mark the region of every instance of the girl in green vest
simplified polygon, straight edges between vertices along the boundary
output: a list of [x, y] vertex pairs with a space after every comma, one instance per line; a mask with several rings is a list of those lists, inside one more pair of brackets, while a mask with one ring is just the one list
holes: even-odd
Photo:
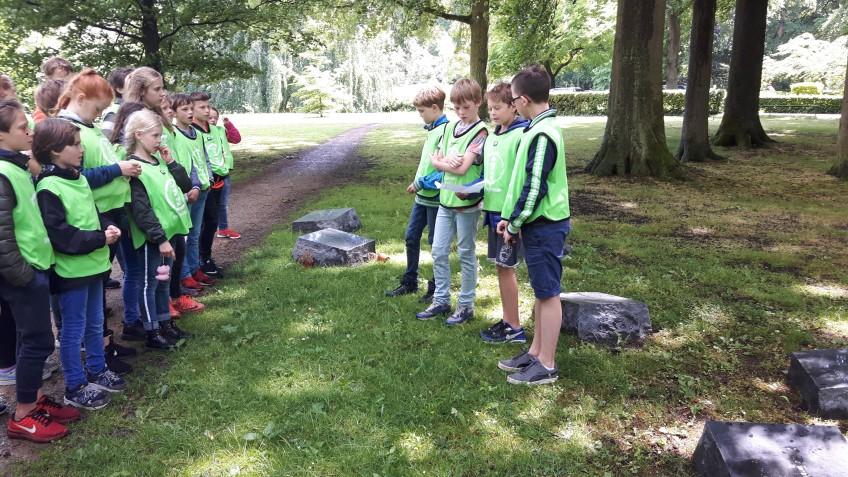
[[186, 235], [191, 224], [185, 194], [191, 190], [191, 182], [184, 168], [173, 159], [168, 149], [162, 145], [162, 119], [150, 110], [143, 110], [132, 114], [127, 121], [125, 132], [125, 145], [130, 158], [142, 164], [142, 174], [131, 181], [131, 195], [132, 241], [144, 271], [139, 298], [143, 325], [146, 332], [146, 346], [155, 349], [169, 349], [179, 340], [189, 336], [171, 321], [169, 310], [170, 267], [174, 258], [174, 250], [169, 240], [178, 235]]
[[[52, 291], [57, 294], [62, 318], [62, 329], [60, 354], [65, 381], [65, 404], [94, 411], [109, 403], [108, 393], [122, 391], [127, 387], [125, 381], [107, 367], [102, 342], [104, 314], [102, 299], [104, 278], [111, 270], [108, 246], [117, 242], [121, 234], [115, 225], [109, 224], [98, 214], [92, 192], [85, 177], [79, 173], [82, 160], [82, 150], [79, 130], [69, 122], [58, 119], [46, 119], [38, 125], [33, 141], [32, 154], [43, 166], [36, 188], [39, 207], [55, 256], [55, 265], [51, 278]], [[81, 344], [86, 347], [86, 363], [83, 369], [79, 350]]]
[[[62, 423], [78, 419], [79, 411], [59, 405], [41, 393], [42, 377], [46, 358], [54, 351], [54, 338], [50, 319], [48, 271], [54, 262], [54, 255], [36, 201], [34, 185], [26, 164], [30, 158], [20, 152], [30, 149], [32, 142], [28, 121], [19, 102], [2, 100], [0, 104], [0, 306], [3, 310], [0, 327], [3, 347], [10, 345], [17, 350], [15, 374], [17, 403], [15, 413], [7, 422], [8, 437], [40, 442], [49, 442], [64, 437], [69, 429]], [[9, 333], [14, 333], [18, 341], [10, 340]]]

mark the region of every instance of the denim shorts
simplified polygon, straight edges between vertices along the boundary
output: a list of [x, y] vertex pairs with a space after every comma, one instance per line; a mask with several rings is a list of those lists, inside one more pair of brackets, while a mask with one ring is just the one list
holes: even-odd
[[566, 238], [571, 229], [570, 219], [554, 222], [536, 222], [524, 225], [521, 230], [525, 254], [525, 260], [534, 294], [537, 299], [544, 299], [557, 296], [561, 293], [562, 263], [563, 250]]

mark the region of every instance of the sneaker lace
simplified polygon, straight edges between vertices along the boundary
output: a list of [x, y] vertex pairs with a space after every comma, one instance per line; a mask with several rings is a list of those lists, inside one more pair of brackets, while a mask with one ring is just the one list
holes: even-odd
[[40, 405], [46, 408], [53, 409], [60, 409], [63, 407], [51, 398], [48, 396], [44, 395], [41, 400]]
[[37, 410], [30, 413], [27, 417], [28, 417], [37, 423], [41, 424], [45, 426], [49, 426], [54, 420], [44, 411]]

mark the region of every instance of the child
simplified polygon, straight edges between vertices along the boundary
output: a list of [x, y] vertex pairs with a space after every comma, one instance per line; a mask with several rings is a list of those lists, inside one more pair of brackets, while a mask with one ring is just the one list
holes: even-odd
[[518, 263], [521, 246], [518, 238], [511, 244], [505, 244], [501, 236], [497, 234], [496, 228], [501, 219], [500, 214], [511, 177], [518, 145], [528, 121], [517, 116], [516, 111], [512, 103], [512, 94], [510, 84], [501, 82], [495, 85], [487, 94], [488, 109], [492, 120], [497, 125], [493, 134], [487, 138], [483, 151], [484, 196], [483, 207], [485, 213], [484, 224], [488, 226], [488, 258], [496, 264], [503, 314], [503, 319], [480, 333], [482, 339], [489, 343], [525, 343], [526, 339], [524, 331], [520, 324], [518, 306], [518, 287], [515, 269]]
[[[458, 252], [461, 265], [461, 289], [456, 310], [444, 323], [449, 326], [459, 325], [473, 318], [474, 299], [477, 282], [477, 260], [475, 252], [475, 242], [481, 206], [481, 198], [461, 198], [454, 191], [442, 190], [440, 194], [440, 206], [437, 214], [432, 252], [435, 281], [435, 289], [432, 305], [415, 316], [421, 320], [428, 320], [451, 312], [450, 287], [451, 275], [449, 259], [451, 242], [456, 234]], [[459, 118], [459, 122], [447, 124], [439, 151], [432, 158], [433, 167], [444, 172], [443, 184], [464, 185], [480, 177], [480, 155], [488, 132], [483, 121], [479, 119], [478, 110], [482, 100], [482, 92], [478, 83], [470, 79], [460, 79], [451, 90], [450, 99]]]
[[505, 243], [512, 243], [520, 232], [524, 245], [529, 277], [535, 295], [534, 314], [536, 325], [530, 349], [497, 364], [502, 369], [511, 373], [506, 380], [514, 384], [540, 385], [556, 381], [558, 377], [555, 361], [556, 348], [561, 326], [562, 314], [560, 298], [562, 267], [561, 260], [565, 239], [571, 228], [564, 145], [561, 129], [556, 125], [556, 111], [549, 107], [550, 79], [545, 70], [537, 65], [523, 69], [512, 80], [512, 101], [520, 115], [531, 120], [520, 141], [515, 163], [497, 229]]
[[132, 114], [128, 119], [125, 130], [125, 146], [130, 159], [141, 164], [143, 173], [131, 180], [132, 200], [130, 209], [132, 219], [132, 240], [144, 269], [144, 276], [139, 298], [145, 330], [147, 334], [146, 346], [155, 349], [169, 349], [179, 340], [190, 336], [174, 324], [169, 315], [168, 300], [170, 285], [170, 268], [175, 253], [169, 241], [176, 235], [184, 235], [188, 232], [190, 220], [184, 194], [191, 190], [191, 182], [185, 170], [171, 156], [167, 148], [162, 145], [162, 124], [160, 116], [149, 110], [142, 110]]
[[229, 228], [228, 217], [228, 205], [231, 186], [231, 179], [229, 174], [232, 172], [234, 166], [232, 153], [229, 146], [230, 143], [237, 144], [242, 140], [239, 132], [226, 116], [223, 120], [224, 127], [218, 126], [219, 113], [217, 109], [210, 105], [210, 114], [209, 123], [219, 142], [223, 147], [226, 162], [229, 172], [224, 178], [224, 184], [221, 191], [218, 220], [218, 229], [216, 237], [221, 238], [237, 239], [241, 238], [241, 234]]
[[[58, 119], [48, 119], [39, 124], [33, 139], [32, 154], [43, 166], [37, 185], [37, 197], [44, 223], [54, 251], [56, 264], [51, 277], [51, 287], [59, 296], [59, 304], [62, 316], [61, 359], [65, 381], [65, 404], [93, 411], [106, 406], [109, 401], [108, 393], [126, 390], [125, 381], [107, 368], [102, 341], [103, 319], [102, 292], [103, 278], [111, 269], [108, 245], [118, 242], [120, 231], [115, 225], [102, 226], [87, 179], [78, 172], [83, 158], [79, 130], [69, 122]], [[79, 350], [82, 343], [86, 348], [86, 363], [83, 369]]]
[[0, 100], [16, 100], [17, 96], [16, 89], [14, 83], [8, 75], [0, 73]]
[[127, 67], [122, 67], [114, 70], [108, 75], [107, 79], [114, 92], [115, 100], [103, 113], [101, 124], [101, 129], [106, 137], [111, 137], [115, 128], [114, 121], [121, 104], [123, 103], [123, 94], [126, 77], [133, 71], [133, 68]]
[[[415, 196], [405, 235], [407, 262], [406, 270], [398, 287], [386, 292], [386, 296], [392, 297], [418, 292], [418, 273], [420, 250], [420, 241], [424, 228], [428, 227], [428, 244], [433, 245], [434, 228], [439, 207], [439, 191], [434, 184], [435, 180], [441, 180], [443, 174], [432, 165], [431, 158], [439, 148], [445, 133], [448, 121], [443, 111], [446, 95], [440, 88], [433, 86], [422, 89], [415, 97], [413, 103], [425, 124], [424, 128], [427, 133], [414, 180], [407, 188], [407, 192]], [[421, 300], [426, 303], [431, 302], [436, 282], [428, 280], [427, 291]]]
[[212, 246], [218, 227], [221, 193], [225, 183], [225, 179], [229, 174], [229, 159], [225, 156], [228, 149], [227, 141], [209, 124], [210, 110], [209, 102], [211, 98], [209, 94], [204, 92], [195, 92], [190, 95], [193, 102], [193, 125], [199, 132], [203, 140], [206, 154], [211, 166], [212, 174], [210, 181], [210, 190], [206, 200], [199, 241], [200, 270], [206, 275], [213, 278], [222, 278], [223, 274], [212, 258]]
[[35, 98], [36, 110], [33, 116], [34, 123], [37, 124], [44, 120], [56, 114], [56, 107], [59, 98], [66, 84], [65, 80], [47, 80], [38, 87], [35, 94]]
[[35, 189], [27, 165], [29, 158], [20, 152], [31, 149], [32, 141], [28, 121], [20, 104], [16, 101], [0, 100], [0, 304], [3, 314], [14, 321], [17, 344], [16, 391], [17, 403], [14, 415], [7, 422], [7, 433], [10, 438], [29, 440], [35, 442], [50, 442], [63, 437], [69, 432], [64, 423], [79, 419], [79, 411], [59, 405], [41, 393], [42, 375], [46, 359], [55, 349], [50, 317], [48, 270], [54, 262], [54, 255], [35, 200]]
[[68, 80], [73, 74], [73, 67], [68, 61], [60, 57], [50, 57], [43, 63], [41, 68], [44, 80]]
[[[195, 227], [195, 205], [200, 198], [201, 188], [205, 184], [208, 189], [208, 170], [205, 165], [203, 157], [203, 145], [196, 132], [191, 125], [193, 118], [193, 104], [188, 94], [175, 94], [170, 99], [176, 121], [175, 134], [171, 142], [171, 153], [174, 158], [189, 174], [191, 181], [191, 188], [186, 197], [190, 210], [189, 214], [192, 220], [189, 237], [195, 230], [199, 231], [201, 216], [197, 214], [198, 225]], [[184, 275], [184, 269], [190, 268], [186, 263], [189, 252], [186, 237], [179, 234], [172, 241], [176, 256], [172, 273], [170, 295], [173, 308], [178, 314], [203, 311], [204, 306], [186, 294], [182, 292], [181, 282]], [[192, 263], [197, 263], [197, 239], [196, 233], [191, 245]], [[187, 288], [193, 287], [196, 283], [186, 282]], [[198, 168], [195, 164], [201, 164], [203, 169]]]

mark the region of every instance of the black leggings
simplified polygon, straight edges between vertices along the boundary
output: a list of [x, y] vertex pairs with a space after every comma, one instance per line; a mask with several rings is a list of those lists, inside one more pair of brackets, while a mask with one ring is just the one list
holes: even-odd
[[174, 250], [175, 256], [171, 270], [170, 289], [170, 297], [173, 299], [177, 299], [182, 295], [181, 290], [181, 281], [180, 277], [186, 252], [186, 237], [182, 235], [176, 235], [170, 241], [171, 245]]
[[10, 368], [16, 364], [17, 343], [16, 334], [16, 327], [14, 318], [11, 311], [11, 307], [6, 303], [2, 303], [2, 299], [0, 299], [0, 368]]
[[205, 205], [201, 230], [199, 240], [199, 256], [201, 264], [212, 257], [212, 246], [218, 226], [218, 217], [220, 200], [222, 189], [210, 189]]

